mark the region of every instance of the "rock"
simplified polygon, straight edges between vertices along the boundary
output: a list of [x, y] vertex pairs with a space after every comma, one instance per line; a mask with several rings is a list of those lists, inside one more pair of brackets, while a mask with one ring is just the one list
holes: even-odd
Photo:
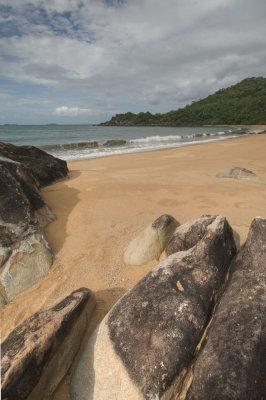
[[124, 263], [127, 265], [142, 265], [154, 259], [159, 259], [161, 254], [178, 224], [178, 222], [171, 216], [166, 214], [161, 216], [157, 219], [142, 232], [136, 238], [131, 241], [126, 250], [124, 254]]
[[5, 296], [0, 293], [0, 307], [5, 305], [6, 303]]
[[204, 400], [208, 399], [231, 400], [241, 400], [266, 399], [265, 381], [266, 373], [266, 312], [265, 307], [266, 291], [265, 287], [266, 263], [266, 219], [256, 217], [251, 224], [247, 240], [230, 266], [230, 274], [227, 286], [215, 313], [211, 326], [207, 335], [207, 342], [196, 362], [192, 384], [185, 400]]
[[1, 183], [0, 187], [1, 215], [1, 219], [3, 223], [9, 223], [20, 226], [26, 226], [35, 223], [33, 213], [44, 206], [45, 204], [41, 196], [39, 184], [29, 171], [20, 163], [10, 160], [2, 161], [0, 158], [0, 175]]
[[256, 174], [251, 171], [244, 168], [236, 167], [234, 167], [226, 171], [222, 172], [216, 174], [216, 177], [221, 178], [232, 178], [236, 179], [245, 180], [251, 181], [259, 183], [266, 184], [266, 182], [265, 182], [258, 177], [257, 176]]
[[35, 211], [34, 214], [38, 222], [38, 225], [41, 231], [44, 232], [44, 229], [48, 224], [56, 219], [56, 217], [46, 204], [45, 206]]
[[27, 398], [31, 399], [42, 400], [50, 399], [57, 386], [68, 370], [79, 347], [87, 326], [88, 320], [94, 308], [95, 304], [94, 296], [91, 291], [85, 288], [81, 288], [72, 293], [52, 308], [37, 313], [15, 328], [8, 336], [2, 344], [2, 398], [6, 400], [12, 400], [16, 399], [23, 400]]
[[207, 228], [216, 218], [218, 216], [212, 215], [214, 216], [208, 215], [204, 215], [197, 219], [177, 227], [172, 237], [165, 248], [165, 252], [167, 256], [168, 256], [176, 252], [181, 251], [187, 250], [197, 244], [203, 237], [206, 234]]
[[41, 232], [36, 229], [33, 233], [26, 236], [10, 248], [0, 247], [0, 255], [4, 256], [0, 272], [0, 283], [2, 287], [2, 291], [6, 303], [11, 301], [18, 294], [26, 290], [32, 286], [48, 273], [53, 261], [53, 255], [48, 245]]
[[40, 186], [45, 186], [53, 183], [58, 180], [65, 178], [68, 174], [68, 170], [66, 162], [55, 157], [33, 146], [15, 146], [11, 144], [5, 143], [0, 142], [0, 158], [7, 158], [16, 162], [20, 163], [31, 172], [32, 176], [36, 179]]
[[162, 399], [167, 400], [177, 393], [191, 363], [198, 344], [207, 325], [214, 301], [221, 286], [229, 264], [236, 251], [232, 230], [224, 217], [219, 216], [208, 226], [205, 236], [192, 248], [186, 251], [173, 254], [157, 266], [132, 289], [123, 296], [107, 315], [90, 338], [74, 372], [71, 384], [71, 392], [72, 400], [110, 400], [121, 399], [125, 400]]
[[44, 202], [40, 194], [38, 182], [24, 166], [18, 162], [0, 159], [0, 290], [3, 299], [2, 304], [10, 301], [19, 293], [29, 288], [48, 272], [52, 263], [52, 253], [43, 235], [39, 229], [37, 215], [42, 212], [42, 227], [47, 219], [51, 219], [53, 215]]
[[68, 171], [64, 161], [59, 160], [32, 146], [25, 146], [17, 147], [10, 144], [0, 143], [0, 306], [12, 300], [16, 295], [32, 286], [49, 271], [53, 260], [52, 253], [44, 237], [42, 230], [50, 222], [55, 219], [55, 217], [42, 198], [40, 191], [41, 186], [62, 178]]

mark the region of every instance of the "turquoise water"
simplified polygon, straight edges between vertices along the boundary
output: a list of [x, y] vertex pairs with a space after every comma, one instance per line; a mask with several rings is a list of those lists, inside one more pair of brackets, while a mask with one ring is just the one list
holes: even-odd
[[254, 132], [254, 130], [241, 130], [240, 128], [226, 127], [117, 127], [82, 125], [2, 125], [0, 128], [0, 141], [11, 143], [17, 145], [34, 145], [57, 157], [61, 158], [68, 161], [70, 160], [99, 157], [115, 154], [119, 154], [143, 151], [148, 151], [165, 148], [177, 147], [199, 143], [222, 140], [236, 137], [242, 134], [249, 134]]

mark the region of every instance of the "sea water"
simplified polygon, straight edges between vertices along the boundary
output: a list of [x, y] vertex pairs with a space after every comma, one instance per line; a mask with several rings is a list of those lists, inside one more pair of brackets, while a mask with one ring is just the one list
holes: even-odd
[[0, 141], [11, 143], [17, 145], [33, 145], [49, 153], [66, 161], [99, 157], [118, 154], [157, 150], [159, 149], [184, 146], [207, 142], [219, 141], [253, 133], [257, 130], [243, 129], [235, 127], [128, 127], [99, 126], [91, 125], [0, 125]]

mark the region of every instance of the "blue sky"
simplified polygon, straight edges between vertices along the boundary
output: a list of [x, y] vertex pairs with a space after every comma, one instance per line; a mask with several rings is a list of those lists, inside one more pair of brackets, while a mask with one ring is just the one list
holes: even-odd
[[96, 123], [107, 120], [116, 113], [129, 111], [136, 112], [142, 111], [163, 112], [182, 107], [223, 87], [229, 86], [247, 77], [256, 76], [266, 76], [266, 0], [146, 0], [0, 0], [0, 123], [42, 124], [49, 123]]

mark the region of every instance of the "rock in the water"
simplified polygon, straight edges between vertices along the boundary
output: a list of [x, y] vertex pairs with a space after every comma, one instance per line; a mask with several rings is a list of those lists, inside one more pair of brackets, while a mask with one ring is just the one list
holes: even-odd
[[259, 183], [266, 184], [266, 182], [265, 182], [259, 178], [256, 174], [251, 171], [244, 168], [237, 167], [233, 167], [228, 170], [223, 172], [221, 172], [216, 174], [216, 177], [221, 178], [232, 178], [236, 179], [245, 180], [251, 181]]
[[141, 265], [145, 264], [150, 261], [156, 259], [158, 260], [165, 247], [174, 231], [178, 225], [178, 222], [171, 216], [166, 214], [161, 216], [157, 219], [142, 232], [136, 238], [131, 241], [126, 250], [124, 254], [124, 263], [127, 265]]
[[197, 244], [203, 237], [206, 234], [207, 228], [215, 219], [218, 216], [212, 215], [204, 215], [197, 219], [182, 225], [177, 228], [176, 229], [172, 237], [166, 247], [165, 250], [166, 255], [168, 256], [176, 252], [181, 251], [187, 250]]
[[266, 219], [255, 218], [251, 225], [246, 243], [240, 250], [230, 267], [229, 281], [214, 315], [213, 321], [207, 335], [207, 342], [196, 362], [192, 384], [185, 400], [204, 400], [208, 399], [231, 400], [261, 400], [266, 398], [266, 388], [265, 384], [266, 372], [266, 312], [265, 308], [266, 292], [265, 284], [266, 278]]
[[178, 393], [192, 361], [198, 344], [208, 322], [212, 307], [227, 270], [229, 264], [236, 251], [232, 230], [224, 217], [219, 216], [208, 226], [206, 234], [198, 244], [189, 250], [173, 254], [157, 266], [132, 289], [123, 296], [110, 311], [90, 338], [74, 373], [71, 384], [72, 400], [113, 400], [117, 399], [132, 400], [155, 399], [170, 399], [172, 395]]
[[10, 301], [19, 293], [34, 285], [38, 280], [47, 274], [52, 264], [52, 253], [41, 231], [55, 217], [43, 200], [40, 191], [40, 187], [66, 176], [68, 170], [64, 162], [55, 158], [32, 146], [17, 147], [10, 144], [0, 143], [0, 306]]
[[87, 326], [88, 320], [95, 306], [94, 296], [90, 290], [85, 288], [82, 288], [75, 291], [53, 307], [47, 310], [39, 312], [35, 314], [13, 330], [2, 344], [2, 398], [6, 400], [25, 400], [29, 395], [31, 399], [42, 400], [46, 400], [50, 399], [58, 384], [64, 376], [71, 365], [74, 357], [78, 350]]

